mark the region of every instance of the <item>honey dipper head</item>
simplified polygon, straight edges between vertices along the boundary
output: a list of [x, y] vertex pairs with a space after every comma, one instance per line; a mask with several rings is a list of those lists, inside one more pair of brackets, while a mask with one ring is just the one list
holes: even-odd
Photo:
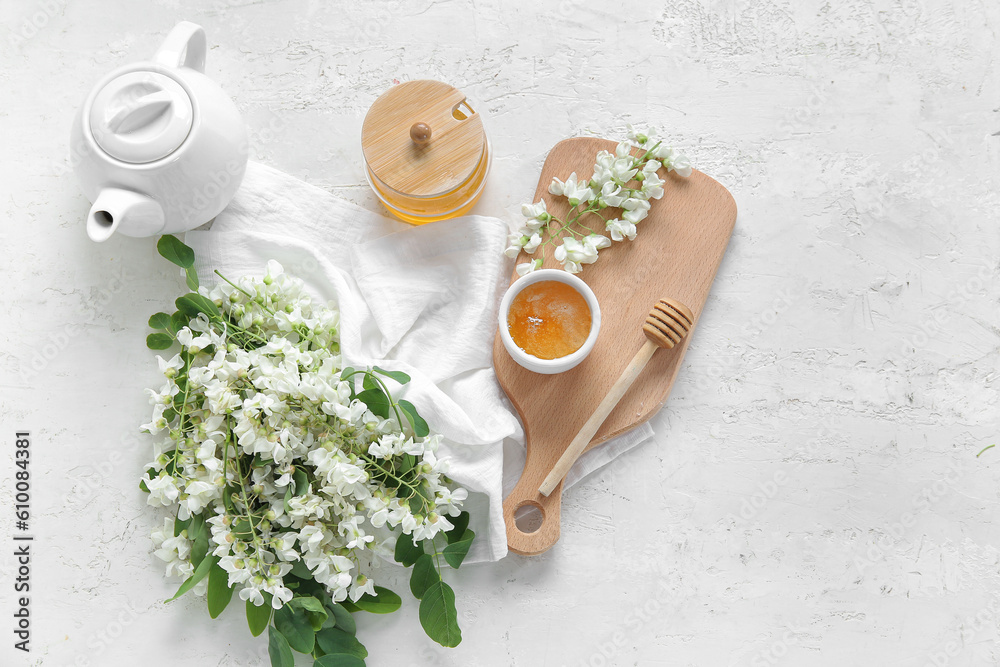
[[665, 298], [658, 301], [654, 306], [647, 317], [643, 326], [643, 331], [647, 338], [659, 346], [668, 349], [672, 348], [682, 340], [688, 333], [693, 323], [693, 315], [688, 307], [676, 300]]

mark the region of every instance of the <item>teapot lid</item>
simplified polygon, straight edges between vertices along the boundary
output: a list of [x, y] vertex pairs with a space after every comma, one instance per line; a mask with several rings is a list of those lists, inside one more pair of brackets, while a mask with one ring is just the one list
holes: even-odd
[[96, 142], [110, 156], [124, 162], [138, 164], [156, 161], [171, 154], [185, 141], [193, 125], [193, 105], [190, 95], [178, 81], [160, 72], [140, 70], [125, 73], [112, 79], [97, 92], [89, 112], [89, 126]]
[[464, 93], [448, 84], [431, 80], [414, 80], [395, 85], [377, 99], [366, 114], [362, 130], [362, 148], [367, 166], [379, 182], [399, 193], [414, 197], [433, 197], [449, 193], [464, 183], [475, 173], [483, 158], [487, 142], [481, 118], [468, 104]]

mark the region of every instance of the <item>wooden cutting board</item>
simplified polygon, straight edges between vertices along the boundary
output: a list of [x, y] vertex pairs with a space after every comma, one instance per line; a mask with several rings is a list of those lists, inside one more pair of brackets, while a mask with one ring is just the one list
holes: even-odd
[[[539, 375], [522, 368], [511, 359], [498, 335], [494, 345], [494, 366], [498, 380], [520, 416], [526, 435], [527, 459], [520, 480], [503, 505], [510, 551], [525, 555], [541, 554], [559, 539], [562, 482], [548, 498], [537, 492], [540, 484], [645, 340], [641, 327], [653, 304], [663, 296], [679, 300], [693, 311], [695, 328], [733, 229], [737, 213], [735, 201], [722, 185], [697, 170], [687, 179], [661, 169], [660, 176], [666, 179], [664, 198], [654, 201], [648, 217], [638, 224], [638, 237], [600, 251], [600, 259], [578, 274], [594, 291], [600, 303], [602, 322], [599, 338], [590, 355], [576, 368], [558, 375]], [[647, 421], [667, 399], [693, 332], [672, 350], [659, 349], [589, 444], [590, 449]], [[563, 219], [570, 206], [565, 199], [547, 193], [553, 176], [565, 180], [573, 171], [582, 179], [591, 177], [596, 154], [601, 150], [615, 151], [615, 142], [593, 138], [573, 138], [558, 143], [547, 156], [533, 200], [545, 199], [549, 211]], [[529, 505], [541, 511], [541, 525], [533, 533], [522, 532], [515, 523], [515, 512]], [[560, 268], [549, 247], [543, 268]], [[516, 263], [526, 262], [530, 257], [522, 252]]]

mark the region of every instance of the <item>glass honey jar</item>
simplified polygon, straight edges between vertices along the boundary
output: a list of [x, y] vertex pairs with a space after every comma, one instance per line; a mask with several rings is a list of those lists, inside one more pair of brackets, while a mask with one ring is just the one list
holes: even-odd
[[379, 97], [368, 111], [362, 129], [362, 146], [369, 183], [381, 201], [393, 215], [413, 225], [455, 217], [467, 213], [482, 193], [491, 162], [490, 145], [483, 126], [481, 115], [472, 108], [461, 91], [447, 84], [431, 80], [416, 80], [398, 84]]

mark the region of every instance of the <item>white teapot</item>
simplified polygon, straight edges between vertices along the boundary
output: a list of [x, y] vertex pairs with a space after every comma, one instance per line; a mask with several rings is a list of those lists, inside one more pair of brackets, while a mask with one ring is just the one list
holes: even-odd
[[87, 233], [92, 240], [102, 242], [116, 232], [129, 236], [140, 237], [185, 231], [208, 222], [224, 209], [237, 190], [244, 175], [248, 157], [248, 135], [239, 111], [218, 85], [203, 74], [207, 42], [202, 27], [182, 21], [169, 34], [152, 61], [127, 65], [110, 73], [96, 85], [77, 114], [71, 134], [75, 173], [84, 193], [93, 204], [87, 219]]

